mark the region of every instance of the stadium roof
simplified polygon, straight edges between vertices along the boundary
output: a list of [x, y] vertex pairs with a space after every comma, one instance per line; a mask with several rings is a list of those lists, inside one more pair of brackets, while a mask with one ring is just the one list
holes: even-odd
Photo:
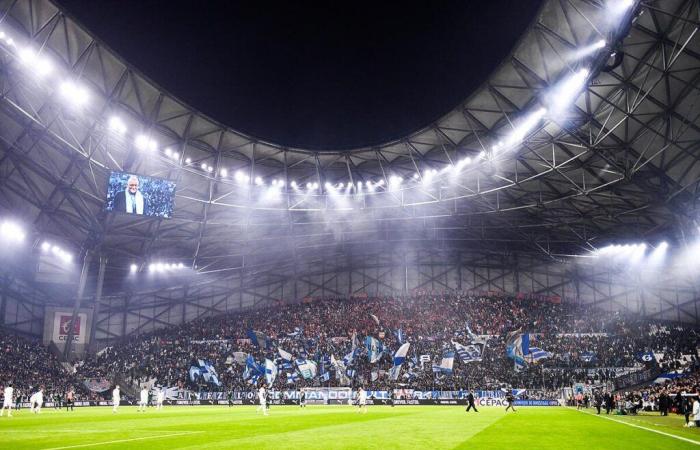
[[[338, 151], [287, 148], [244, 135], [183, 104], [128, 64], [48, 0], [0, 1], [2, 88], [0, 109], [0, 208], [33, 225], [38, 240], [53, 236], [75, 250], [94, 249], [109, 254], [111, 273], [126, 273], [133, 262], [143, 267], [151, 260], [183, 262], [202, 272], [228, 271], [258, 261], [279, 265], [288, 255], [303, 252], [341, 252], [350, 246], [378, 252], [384, 244], [531, 252], [550, 258], [585, 252], [614, 239], [673, 238], [695, 226], [697, 212], [700, 73], [697, 2], [690, 0], [634, 2], [608, 2], [592, 0], [547, 1], [512, 53], [481, 87], [451, 112], [424, 129], [403, 138], [373, 147]], [[174, 217], [166, 220], [142, 219], [104, 213], [105, 191], [111, 169], [172, 179], [178, 184]], [[85, 93], [89, 98], [81, 108], [63, 98], [65, 80], [73, 80], [72, 101]], [[154, 151], [139, 150], [133, 141], [141, 133], [156, 142]], [[578, 78], [582, 92], [569, 107], [559, 107], [560, 100], [576, 90]], [[127, 130], [121, 135], [110, 129], [110, 119], [117, 115]], [[41, 57], [48, 59], [54, 70], [42, 77]], [[285, 185], [270, 189], [271, 180], [282, 180]]]

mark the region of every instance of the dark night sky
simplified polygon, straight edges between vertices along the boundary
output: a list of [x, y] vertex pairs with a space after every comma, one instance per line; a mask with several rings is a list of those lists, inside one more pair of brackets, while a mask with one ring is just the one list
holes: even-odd
[[415, 5], [385, 2], [328, 2], [315, 5], [298, 2], [257, 2], [148, 0], [58, 0], [64, 8], [127, 61], [171, 93], [211, 117], [241, 131], [280, 144], [310, 148], [344, 148], [375, 144], [402, 136], [423, 127], [452, 109], [478, 87], [509, 52], [536, 14], [540, 0], [436, 1]]

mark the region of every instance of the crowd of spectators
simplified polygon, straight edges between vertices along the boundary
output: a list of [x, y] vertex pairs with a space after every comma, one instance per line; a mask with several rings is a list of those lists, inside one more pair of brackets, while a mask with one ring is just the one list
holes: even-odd
[[[356, 346], [362, 348], [365, 336], [377, 337], [387, 349], [380, 360], [371, 364], [365, 354], [357, 356], [352, 367], [356, 372], [352, 385], [364, 384], [378, 390], [408, 384], [415, 389], [445, 390], [474, 389], [492, 390], [507, 386], [535, 389], [557, 389], [578, 382], [600, 384], [613, 381], [620, 374], [645, 368], [638, 355], [652, 351], [663, 352], [667, 355], [696, 354], [697, 333], [693, 329], [679, 325], [666, 325], [616, 313], [576, 306], [498, 296], [477, 296], [465, 294], [425, 294], [371, 298], [329, 298], [290, 305], [202, 319], [142, 336], [134, 336], [109, 348], [96, 358], [84, 361], [78, 372], [90, 377], [119, 373], [136, 383], [151, 380], [160, 385], [185, 387], [201, 390], [246, 390], [252, 387], [243, 377], [245, 366], [232, 359], [233, 352], [250, 353], [258, 363], [267, 358], [280, 362], [279, 347], [297, 357], [304, 355], [319, 362], [332, 354], [337, 361], [352, 350], [352, 335], [357, 337]], [[514, 370], [513, 361], [506, 357], [506, 334], [516, 329], [529, 330], [536, 346], [550, 352], [552, 356], [519, 372]], [[465, 345], [475, 338], [486, 342], [481, 362], [462, 363], [456, 356], [452, 375], [434, 374], [431, 364], [440, 363], [444, 348], [450, 347], [453, 340]], [[221, 387], [201, 381], [195, 387], [188, 375], [189, 367], [198, 359], [210, 361], [216, 369]], [[400, 346], [397, 335], [400, 328], [404, 342], [410, 342], [409, 358], [398, 381], [391, 381], [388, 375], [394, 351]], [[333, 375], [329, 381], [298, 379], [293, 387], [338, 386], [349, 381]], [[248, 329], [263, 332], [269, 339], [270, 347], [254, 345], [247, 336]], [[274, 389], [290, 388], [283, 370], [277, 377]], [[415, 366], [410, 360], [421, 355], [429, 355], [432, 361]], [[583, 358], [584, 352], [594, 357]]]
[[[639, 358], [640, 354], [652, 352], [662, 355], [659, 370], [678, 368], [682, 357], [690, 358], [684, 368], [697, 367], [697, 330], [687, 326], [648, 321], [641, 317], [610, 312], [578, 305], [562, 304], [497, 295], [488, 296], [465, 293], [415, 293], [410, 295], [376, 297], [307, 299], [298, 303], [200, 319], [143, 335], [128, 337], [75, 364], [75, 375], [69, 374], [40, 344], [4, 334], [0, 335], [4, 356], [0, 364], [0, 379], [30, 384], [44, 383], [48, 390], [65, 388], [66, 383], [79, 386], [78, 380], [91, 379], [123, 380], [134, 385], [146, 382], [158, 385], [211, 391], [249, 390], [254, 387], [243, 377], [245, 366], [235, 355], [250, 354], [259, 364], [266, 359], [276, 360], [281, 368], [280, 348], [296, 357], [303, 357], [317, 361], [319, 369], [331, 356], [340, 361], [354, 346], [364, 350], [364, 337], [372, 336], [380, 340], [386, 349], [379, 361], [370, 363], [366, 354], [358, 353], [350, 367], [355, 371], [354, 377], [336, 376], [337, 370], [325, 363], [332, 376], [327, 380], [298, 378], [295, 383], [289, 385], [286, 374], [295, 370], [281, 370], [272, 388], [283, 389], [319, 386], [363, 385], [375, 390], [403, 387], [426, 390], [499, 389], [506, 387], [555, 390], [578, 383], [612, 386], [617, 376], [657, 364]], [[506, 356], [506, 335], [515, 330], [529, 331], [533, 345], [550, 352], [550, 357], [516, 371], [512, 360]], [[473, 341], [485, 342], [481, 361], [463, 363], [456, 354], [452, 374], [434, 373], [431, 365], [439, 364], [446, 348], [454, 349], [452, 340], [466, 345]], [[188, 370], [199, 360], [209, 361], [217, 372], [219, 385], [199, 379], [193, 383]], [[412, 344], [398, 380], [391, 380], [389, 375], [394, 353], [400, 345], [399, 330], [403, 341]], [[248, 334], [250, 329], [268, 336], [268, 344], [254, 345]], [[418, 363], [420, 355], [429, 355], [430, 361]]]

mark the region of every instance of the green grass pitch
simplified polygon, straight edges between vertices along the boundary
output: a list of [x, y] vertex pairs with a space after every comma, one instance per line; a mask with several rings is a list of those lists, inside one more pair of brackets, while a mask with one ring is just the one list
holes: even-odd
[[629, 417], [610, 416], [611, 420], [566, 408], [521, 407], [516, 413], [506, 412], [501, 408], [482, 408], [479, 413], [465, 413], [462, 407], [438, 406], [369, 406], [367, 414], [358, 414], [355, 408], [347, 406], [310, 406], [305, 409], [291, 406], [273, 406], [266, 418], [252, 406], [197, 406], [193, 407], [177, 406], [158, 411], [150, 408], [144, 413], [136, 413], [136, 407], [121, 407], [117, 414], [112, 414], [110, 407], [77, 408], [74, 412], [44, 410], [38, 416], [25, 409], [17, 412], [13, 418], [0, 417], [0, 449], [115, 449], [126, 448], [159, 449], [289, 448], [350, 449], [365, 448], [388, 449], [392, 448], [547, 449], [661, 449], [700, 448], [700, 428], [682, 428], [683, 419], [679, 416], [660, 417], [656, 415]]

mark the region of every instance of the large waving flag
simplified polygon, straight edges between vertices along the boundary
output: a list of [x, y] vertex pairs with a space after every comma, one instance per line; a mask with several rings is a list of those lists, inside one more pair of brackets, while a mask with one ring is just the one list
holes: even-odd
[[485, 346], [483, 343], [478, 342], [474, 342], [470, 344], [466, 345], [459, 344], [458, 342], [452, 341], [456, 351], [457, 356], [465, 363], [473, 362], [482, 360], [483, 350]]
[[317, 364], [311, 360], [298, 358], [295, 362], [300, 373], [304, 379], [311, 379], [315, 377], [317, 372]]
[[390, 372], [390, 378], [393, 380], [397, 380], [401, 369], [401, 367], [406, 358], [410, 345], [410, 343], [405, 343], [399, 347], [394, 356], [394, 364]]
[[287, 384], [292, 384], [297, 382], [298, 378], [298, 374], [295, 372], [291, 373], [288, 373], [286, 374], [287, 378]]
[[277, 376], [278, 371], [277, 366], [272, 360], [266, 358], [265, 363], [265, 379], [268, 386], [272, 386]]
[[377, 339], [368, 335], [365, 340], [365, 343], [367, 350], [370, 363], [376, 363], [381, 357], [384, 349], [382, 343]]
[[404, 344], [405, 336], [401, 328], [400, 328], [395, 331], [395, 335], [399, 344]]
[[540, 360], [548, 358], [552, 356], [549, 352], [543, 350], [537, 347], [529, 347], [530, 352], [524, 357], [527, 363], [535, 363]]
[[252, 343], [257, 347], [264, 348], [262, 347], [267, 347], [269, 342], [267, 336], [263, 332], [250, 329], [246, 333], [249, 339], [250, 338]]
[[248, 355], [246, 361], [246, 365], [245, 369], [243, 373], [243, 379], [248, 380], [252, 382], [256, 382], [259, 377], [265, 375], [265, 368], [257, 363], [252, 356], [253, 355]]
[[282, 349], [283, 348], [278, 348], [278, 352], [281, 358], [286, 361], [292, 361], [293, 357], [292, 354]]
[[440, 366], [440, 368], [443, 373], [451, 374], [453, 370], [454, 352], [449, 350], [445, 350], [443, 354]]

